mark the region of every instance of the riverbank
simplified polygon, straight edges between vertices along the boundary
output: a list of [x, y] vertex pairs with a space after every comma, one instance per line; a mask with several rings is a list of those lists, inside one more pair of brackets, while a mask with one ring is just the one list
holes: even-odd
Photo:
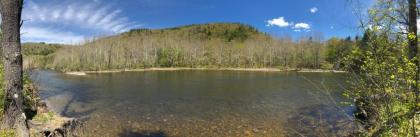
[[38, 112], [32, 119], [28, 120], [28, 123], [30, 131], [31, 136], [38, 137], [48, 136], [49, 137], [73, 136], [77, 135], [78, 134], [74, 132], [81, 124], [77, 118], [65, 117], [60, 115], [55, 112], [48, 110], [45, 112]]
[[31, 82], [29, 87], [31, 95], [28, 96], [29, 100], [33, 100], [32, 105], [33, 103], [33, 114], [29, 113], [25, 114], [30, 117], [27, 119], [30, 135], [36, 137], [42, 137], [46, 136], [50, 137], [73, 136], [78, 134], [73, 132], [77, 127], [81, 125], [81, 124], [77, 118], [70, 117], [66, 117], [59, 114], [60, 113], [51, 109], [51, 104], [48, 103], [48, 100], [41, 100], [38, 88], [38, 86]]
[[334, 70], [314, 69], [288, 69], [268, 68], [185, 68], [180, 67], [176, 68], [155, 68], [135, 69], [124, 69], [110, 70], [90, 71], [79, 71], [65, 72], [65, 74], [83, 76], [89, 74], [110, 73], [130, 72], [134, 72], [155, 71], [171, 71], [190, 70], [202, 70], [223, 71], [242, 71], [263, 72], [294, 72], [311, 73], [309, 72], [318, 73], [346, 73], [346, 71]]

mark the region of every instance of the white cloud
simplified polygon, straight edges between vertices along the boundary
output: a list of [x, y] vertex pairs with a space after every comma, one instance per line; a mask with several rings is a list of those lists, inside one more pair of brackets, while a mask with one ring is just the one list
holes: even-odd
[[268, 20], [267, 23], [268, 23], [267, 26], [269, 27], [274, 26], [283, 27], [287, 27], [293, 23], [291, 23], [287, 22], [284, 18], [285, 17], [278, 17], [280, 18], [275, 18], [271, 20]]
[[[408, 33], [408, 26], [404, 25], [403, 25], [399, 24], [401, 25], [397, 25], [396, 24], [395, 29], [403, 32], [404, 33]], [[417, 28], [417, 33], [419, 33], [420, 35], [420, 19], [417, 19], [417, 26], [418, 30]], [[372, 27], [370, 26], [369, 26], [370, 28]]]
[[267, 22], [268, 24], [266, 25], [267, 27], [276, 26], [283, 28], [289, 27], [294, 30], [292, 31], [299, 32], [303, 31], [307, 32], [311, 31], [311, 26], [307, 23], [299, 23], [295, 24], [292, 22], [288, 22], [283, 18], [285, 17], [277, 17], [279, 18], [275, 18], [271, 20], [268, 20]]
[[318, 9], [317, 7], [314, 7], [310, 8], [310, 10], [311, 13], [315, 13], [319, 10]]
[[299, 29], [310, 29], [310, 25], [306, 23], [298, 23], [294, 25], [294, 28]]
[[295, 24], [292, 28], [296, 32], [306, 31], [306, 32], [310, 31], [310, 27], [311, 28], [309, 24], [307, 23], [299, 23]]
[[52, 11], [52, 20], [58, 20], [56, 19], [60, 18], [61, 10], [57, 9], [57, 10]]
[[420, 19], [417, 19], [417, 27], [420, 31]]
[[23, 27], [21, 31], [22, 33], [22, 41], [25, 42], [43, 42], [52, 43], [71, 44], [77, 44], [83, 41], [85, 38], [84, 36], [80, 35], [73, 34], [72, 32], [65, 32], [58, 30], [44, 28], [32, 27]]

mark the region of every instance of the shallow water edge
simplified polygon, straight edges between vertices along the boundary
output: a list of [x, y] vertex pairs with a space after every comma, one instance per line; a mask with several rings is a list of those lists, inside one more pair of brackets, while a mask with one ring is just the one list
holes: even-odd
[[103, 73], [110, 73], [129, 72], [133, 72], [154, 71], [171, 71], [190, 70], [201, 70], [222, 71], [240, 71], [261, 72], [309, 72], [314, 73], [312, 72], [323, 73], [348, 73], [345, 71], [338, 70], [318, 69], [288, 69], [268, 68], [193, 68], [179, 67], [175, 67], [173, 68], [154, 68], [134, 69], [123, 69], [109, 70], [89, 71], [75, 71], [65, 72], [65, 74], [83, 76], [88, 74]]

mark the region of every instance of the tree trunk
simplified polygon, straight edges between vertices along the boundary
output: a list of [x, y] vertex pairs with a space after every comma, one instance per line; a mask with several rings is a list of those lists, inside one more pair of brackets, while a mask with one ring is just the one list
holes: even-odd
[[418, 58], [416, 58], [418, 55], [418, 50], [417, 23], [417, 13], [416, 0], [409, 0], [409, 17], [408, 28], [409, 32], [408, 36], [409, 44], [409, 58], [415, 62], [417, 69], [415, 80], [416, 84], [414, 84], [413, 88], [413, 92], [415, 92], [416, 98], [416, 105], [418, 101], [418, 87], [420, 67], [420, 63]]
[[409, 31], [409, 55], [410, 59], [414, 59], [417, 55], [418, 51], [417, 34], [417, 13], [416, 4], [416, 0], [409, 0], [409, 21], [408, 25]]
[[[418, 57], [418, 46], [417, 27], [417, 5], [416, 0], [409, 0], [409, 17], [408, 28], [409, 34], [408, 32], [409, 50], [409, 57], [416, 65], [415, 82], [416, 83], [412, 85], [413, 89], [412, 92], [414, 92], [415, 97], [415, 101], [414, 103], [416, 111], [420, 110], [419, 109], [418, 105], [419, 101], [419, 93], [418, 89], [420, 70], [420, 63]], [[413, 113], [412, 127], [413, 135], [417, 135], [416, 131], [415, 122], [416, 113]]]
[[2, 124], [2, 129], [15, 129], [17, 136], [24, 137], [29, 137], [28, 127], [26, 123], [26, 117], [23, 110], [23, 96], [22, 92], [23, 86], [22, 75], [22, 61], [21, 48], [20, 37], [21, 15], [22, 8], [23, 4], [23, 0], [0, 0], [0, 8], [2, 19], [2, 23], [1, 28], [3, 33], [2, 40], [3, 52], [3, 56], [5, 83], [5, 91], [4, 114]]

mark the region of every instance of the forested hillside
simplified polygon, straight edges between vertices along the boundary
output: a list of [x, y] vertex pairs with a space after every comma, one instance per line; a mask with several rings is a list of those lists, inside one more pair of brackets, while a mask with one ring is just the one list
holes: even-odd
[[49, 64], [50, 64], [54, 61], [55, 53], [62, 47], [67, 45], [52, 44], [40, 43], [24, 43], [22, 47], [22, 52], [24, 60], [23, 65], [24, 63], [24, 68], [44, 68]]
[[[99, 70], [122, 69], [131, 69], [157, 67], [180, 67], [203, 68], [264, 68], [297, 69], [305, 68], [312, 69], [331, 69], [336, 60], [329, 58], [330, 64], [326, 60], [326, 55], [335, 55], [337, 54], [326, 53], [326, 43], [321, 41], [321, 34], [304, 37], [299, 40], [293, 40], [289, 37], [275, 38], [259, 31], [251, 26], [247, 25], [232, 23], [215, 23], [211, 24], [192, 25], [173, 28], [152, 30], [150, 29], [143, 29], [133, 30], [119, 35], [101, 38], [87, 42], [81, 46], [64, 46], [60, 49], [54, 48], [55, 53], [47, 55], [41, 61], [34, 59], [28, 62], [28, 66], [34, 66], [50, 68], [66, 71]], [[341, 52], [333, 50], [328, 52]], [[340, 44], [341, 40], [337, 40], [340, 42], [334, 44]], [[338, 65], [335, 69], [339, 69]]]

